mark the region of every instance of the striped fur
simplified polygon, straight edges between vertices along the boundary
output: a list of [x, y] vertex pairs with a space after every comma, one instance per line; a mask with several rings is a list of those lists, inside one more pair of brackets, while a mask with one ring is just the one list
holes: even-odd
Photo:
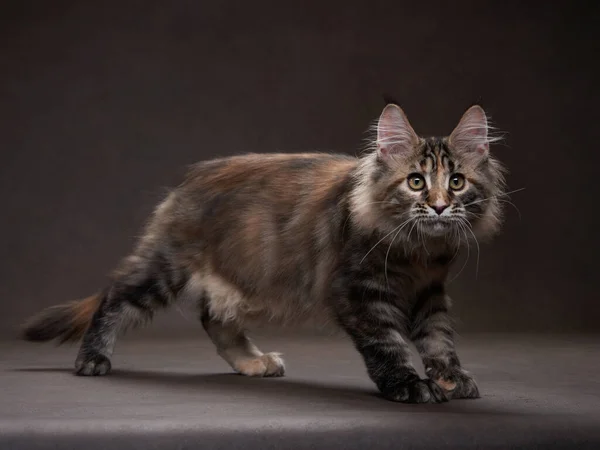
[[[454, 255], [472, 239], [490, 236], [498, 229], [500, 208], [497, 199], [503, 185], [500, 166], [479, 143], [472, 147], [469, 135], [480, 114], [479, 109], [465, 112], [467, 128], [459, 126], [449, 138], [418, 138], [398, 106], [390, 105], [382, 113], [373, 150], [359, 158], [329, 154], [251, 154], [203, 162], [192, 167], [185, 180], [157, 207], [136, 247], [113, 274], [107, 288], [91, 300], [47, 310], [25, 325], [24, 338], [31, 340], [67, 339], [84, 336], [76, 362], [77, 375], [101, 375], [107, 373], [117, 336], [128, 327], [150, 320], [155, 312], [182, 301], [194, 302], [200, 320], [219, 353], [236, 371], [251, 376], [282, 376], [285, 364], [277, 353], [262, 353], [247, 336], [245, 330], [254, 323], [267, 320], [282, 323], [304, 320], [329, 320], [346, 330], [364, 359], [369, 375], [387, 398], [404, 402], [440, 402], [452, 397], [478, 397], [478, 390], [472, 378], [462, 369], [454, 348], [450, 303], [443, 287]], [[408, 342], [413, 340], [423, 360], [430, 378], [420, 380], [411, 363]], [[465, 189], [455, 191], [448, 186], [451, 175], [464, 174]], [[419, 192], [410, 187], [409, 180], [417, 173], [427, 184]]]

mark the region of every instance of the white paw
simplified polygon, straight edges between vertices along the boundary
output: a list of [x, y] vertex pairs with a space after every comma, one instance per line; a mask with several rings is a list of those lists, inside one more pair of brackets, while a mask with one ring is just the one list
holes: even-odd
[[284, 361], [279, 353], [273, 352], [261, 356], [261, 358], [265, 363], [267, 369], [264, 376], [268, 376], [279, 377], [283, 376], [285, 372], [285, 366]]
[[235, 362], [234, 369], [239, 373], [247, 376], [258, 377], [279, 377], [284, 375], [285, 369], [284, 361], [283, 360], [278, 353], [267, 353], [257, 358], [251, 359], [242, 359]]

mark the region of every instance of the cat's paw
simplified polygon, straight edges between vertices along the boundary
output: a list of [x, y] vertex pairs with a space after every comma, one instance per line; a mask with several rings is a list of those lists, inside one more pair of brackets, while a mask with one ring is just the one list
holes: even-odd
[[251, 359], [245, 359], [236, 361], [234, 368], [238, 373], [248, 376], [257, 377], [280, 377], [284, 375], [285, 371], [285, 366], [283, 360], [278, 353], [268, 353], [259, 357]]
[[98, 376], [107, 374], [111, 368], [111, 362], [106, 356], [99, 354], [78, 358], [75, 364], [75, 374], [81, 376]]
[[396, 386], [392, 389], [384, 393], [384, 396], [390, 400], [405, 403], [438, 403], [447, 402], [448, 398], [443, 389], [431, 380], [427, 379], [415, 379]]
[[267, 370], [263, 376], [274, 377], [280, 377], [284, 376], [285, 372], [285, 366], [284, 362], [279, 353], [274, 352], [263, 355], [261, 358], [265, 362]]
[[462, 398], [480, 398], [480, 393], [477, 385], [474, 379], [468, 372], [461, 368], [455, 368], [447, 372], [434, 378], [435, 382], [445, 391], [447, 396], [453, 399]]

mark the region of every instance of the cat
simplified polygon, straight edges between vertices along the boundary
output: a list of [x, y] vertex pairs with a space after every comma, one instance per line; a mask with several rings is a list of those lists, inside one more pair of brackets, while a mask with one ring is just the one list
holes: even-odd
[[[455, 256], [471, 239], [491, 238], [500, 228], [502, 211], [498, 197], [504, 193], [504, 167], [490, 154], [489, 145], [494, 141], [485, 111], [478, 105], [468, 108], [449, 137], [418, 137], [399, 105], [387, 103], [375, 124], [373, 144], [360, 157], [322, 153], [282, 154], [246, 154], [201, 162], [191, 167], [184, 181], [157, 206], [133, 252], [122, 261], [104, 290], [83, 300], [51, 307], [30, 319], [23, 328], [23, 338], [32, 341], [82, 341], [75, 365], [76, 375], [105, 375], [111, 368], [110, 359], [118, 334], [130, 326], [150, 320], [154, 313], [184, 299], [192, 300], [202, 325], [222, 358], [237, 372], [248, 376], [284, 376], [284, 362], [278, 352], [262, 353], [244, 332], [253, 322], [264, 320], [283, 322], [303, 318], [328, 317], [347, 332], [364, 361], [368, 374], [386, 399], [408, 403], [434, 403], [456, 398], [481, 397], [474, 378], [462, 367], [456, 352], [445, 282]], [[413, 342], [423, 362], [428, 378], [421, 378], [411, 363], [408, 342]]]

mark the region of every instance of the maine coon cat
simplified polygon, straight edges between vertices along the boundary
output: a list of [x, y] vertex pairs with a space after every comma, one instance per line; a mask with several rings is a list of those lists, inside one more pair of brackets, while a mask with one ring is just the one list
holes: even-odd
[[[504, 185], [501, 166], [490, 154], [487, 116], [479, 105], [469, 108], [449, 137], [418, 137], [398, 105], [388, 104], [379, 117], [372, 149], [359, 158], [330, 154], [250, 154], [202, 162], [192, 167], [186, 179], [157, 206], [133, 252], [124, 259], [103, 291], [86, 299], [45, 309], [26, 324], [23, 337], [33, 341], [84, 339], [74, 365], [77, 375], [105, 375], [111, 368], [110, 358], [119, 332], [152, 318], [154, 312], [185, 298], [194, 302], [202, 324], [221, 355], [235, 371], [248, 376], [283, 376], [285, 364], [278, 353], [262, 353], [246, 335], [245, 329], [256, 320], [286, 321], [328, 315], [348, 333], [365, 362], [368, 374], [388, 400], [415, 403], [439, 402], [454, 398], [475, 398], [480, 395], [474, 379], [462, 367], [455, 350], [445, 280], [456, 253], [472, 239], [493, 236], [500, 224], [499, 199]], [[421, 379], [410, 362], [409, 340], [414, 343], [426, 367], [427, 379]]]

